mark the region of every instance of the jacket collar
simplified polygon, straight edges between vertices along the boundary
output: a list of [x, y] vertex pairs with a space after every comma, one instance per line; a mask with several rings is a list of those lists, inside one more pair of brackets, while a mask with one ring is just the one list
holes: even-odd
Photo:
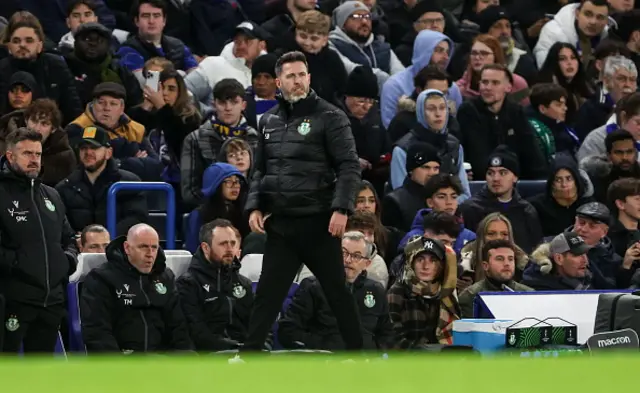
[[294, 103], [290, 103], [289, 101], [285, 100], [283, 95], [279, 94], [277, 98], [279, 105], [279, 110], [285, 113], [287, 117], [302, 117], [310, 114], [314, 111], [318, 98], [314, 90], [310, 89], [307, 97]]

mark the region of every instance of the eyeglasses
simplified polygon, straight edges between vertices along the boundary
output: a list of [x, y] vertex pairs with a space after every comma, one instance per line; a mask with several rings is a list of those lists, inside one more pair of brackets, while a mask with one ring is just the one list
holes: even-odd
[[351, 253], [345, 250], [342, 250], [343, 258], [344, 260], [348, 260], [349, 259], [353, 262], [357, 263], [365, 259], [366, 259], [366, 257], [359, 254]]
[[233, 187], [240, 186], [241, 184], [241, 182], [239, 180], [235, 179], [227, 179], [222, 182], [229, 187]]
[[481, 50], [473, 50], [470, 52], [470, 56], [473, 57], [485, 58], [491, 55], [493, 55], [493, 52]]
[[416, 21], [417, 24], [424, 25], [441, 25], [445, 23], [445, 19], [443, 18], [426, 18], [424, 19], [420, 19]]
[[370, 14], [354, 14], [350, 15], [350, 18], [356, 20], [370, 20], [372, 19], [372, 15]]
[[249, 152], [246, 150], [242, 150], [232, 153], [230, 153], [227, 155], [228, 159], [236, 159], [245, 157], [249, 155]]

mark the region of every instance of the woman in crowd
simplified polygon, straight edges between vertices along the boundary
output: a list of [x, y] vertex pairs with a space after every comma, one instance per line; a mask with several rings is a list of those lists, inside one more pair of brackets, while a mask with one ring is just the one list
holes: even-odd
[[532, 197], [529, 201], [535, 208], [538, 214], [544, 237], [553, 237], [564, 231], [573, 224], [577, 208], [586, 203], [596, 201], [593, 197], [593, 187], [586, 173], [580, 171], [573, 158], [562, 155], [557, 155], [550, 175], [548, 179], [546, 192]]
[[241, 138], [234, 137], [226, 140], [223, 144], [218, 155], [218, 162], [223, 162], [228, 163], [236, 167], [243, 175], [247, 179], [251, 179], [253, 166], [253, 152], [248, 142]]
[[388, 293], [389, 307], [389, 315], [395, 332], [395, 347], [401, 349], [422, 349], [431, 344], [452, 344], [453, 321], [459, 319], [461, 312], [455, 295], [456, 283], [457, 264], [455, 252], [438, 240], [419, 237], [407, 244], [405, 251], [405, 257], [406, 263], [402, 279], [393, 284]]
[[[506, 59], [502, 48], [499, 41], [495, 38], [487, 34], [483, 34], [476, 37], [473, 42], [469, 56], [467, 69], [461, 79], [456, 82], [463, 97], [468, 98], [479, 96], [479, 92], [480, 72], [485, 65], [492, 64], [499, 64], [506, 65]], [[519, 102], [524, 105], [529, 104], [528, 95], [528, 83], [520, 76], [513, 73], [513, 88], [511, 94], [515, 101]]]
[[214, 163], [205, 170], [203, 177], [203, 185], [202, 192], [205, 199], [205, 203], [192, 212], [189, 217], [189, 232], [187, 238], [186, 247], [191, 253], [195, 252], [198, 246], [198, 236], [201, 225], [219, 218], [228, 219], [239, 230], [243, 239], [250, 231], [247, 218], [242, 214], [248, 191], [248, 185], [242, 173], [233, 165], [226, 163]]
[[593, 94], [586, 77], [586, 73], [580, 60], [579, 54], [574, 46], [568, 43], [557, 42], [550, 48], [546, 59], [539, 73], [539, 82], [558, 84], [566, 89], [568, 96], [567, 105], [566, 124], [572, 125], [575, 120], [575, 116], [585, 100]]
[[[462, 248], [461, 255], [461, 264], [462, 272], [458, 281], [458, 291], [461, 291], [472, 284], [485, 278], [483, 270], [479, 268], [482, 256], [482, 250], [486, 242], [492, 240], [504, 240], [513, 241], [513, 231], [512, 226], [508, 218], [501, 214], [496, 212], [488, 215], [479, 223], [476, 234], [476, 240], [468, 243]], [[522, 274], [529, 260], [528, 256], [522, 249], [515, 245], [517, 250], [516, 257], [516, 272], [514, 280], [518, 281]]]

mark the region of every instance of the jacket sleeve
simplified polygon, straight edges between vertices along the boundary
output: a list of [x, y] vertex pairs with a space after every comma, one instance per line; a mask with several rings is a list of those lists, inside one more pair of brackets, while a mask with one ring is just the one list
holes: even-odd
[[394, 334], [393, 325], [390, 318], [389, 311], [389, 304], [383, 288], [381, 287], [379, 293], [376, 297], [378, 299], [382, 299], [382, 310], [378, 320], [374, 334], [377, 347], [384, 350], [392, 348], [394, 343]]
[[283, 346], [286, 348], [296, 349], [300, 347], [297, 342], [302, 343], [308, 349], [322, 349], [322, 337], [309, 330], [309, 321], [312, 319], [315, 312], [314, 307], [314, 296], [313, 292], [316, 285], [301, 286], [296, 293], [290, 306], [283, 318], [279, 320], [278, 337]]
[[245, 205], [245, 213], [250, 214], [253, 210], [258, 210], [262, 211], [260, 198], [262, 180], [265, 174], [266, 168], [266, 159], [265, 152], [264, 133], [260, 130], [263, 130], [265, 123], [271, 115], [270, 114], [266, 114], [261, 117], [258, 128], [258, 139], [256, 148], [254, 150], [254, 170], [251, 181], [249, 193]]
[[381, 117], [383, 126], [387, 129], [392, 120], [395, 116], [397, 112], [398, 99], [403, 95], [402, 87], [399, 80], [395, 79], [392, 79], [383, 85], [381, 92]]
[[402, 314], [404, 307], [404, 295], [402, 289], [398, 286], [394, 286], [389, 290], [388, 297], [388, 301], [390, 322], [392, 323], [395, 339], [394, 347], [401, 349], [408, 349], [414, 346], [414, 342], [406, 337], [405, 330], [402, 320]]
[[114, 316], [114, 311], [113, 298], [107, 285], [100, 279], [98, 275], [91, 271], [84, 282], [80, 299], [80, 312], [82, 324], [82, 330], [83, 340], [89, 353], [96, 352], [114, 352], [121, 351], [113, 332], [112, 320]]
[[[458, 197], [458, 201], [459, 203], [471, 197], [470, 185], [466, 171], [464, 167], [464, 150], [461, 144], [459, 148], [458, 163], [459, 168], [458, 173], [458, 177], [460, 181], [464, 194]], [[464, 197], [462, 199], [459, 197]]]
[[180, 299], [180, 303], [188, 326], [190, 335], [195, 347], [199, 351], [214, 351], [232, 349], [236, 343], [231, 340], [226, 339], [224, 336], [215, 334], [211, 331], [206, 323], [202, 307], [199, 303], [197, 294], [198, 288], [193, 281], [183, 277], [180, 277], [176, 284]]
[[519, 113], [519, 119], [517, 124], [520, 126], [519, 132], [521, 136], [519, 143], [520, 159], [520, 166], [523, 170], [523, 177], [530, 180], [547, 179], [548, 166], [545, 156], [539, 146], [536, 135], [529, 122], [526, 118], [522, 109], [518, 107]]
[[405, 70], [405, 67], [395, 54], [393, 50], [390, 49], [390, 68], [389, 66], [390, 71], [390, 75], [392, 75], [402, 71]]
[[355, 142], [350, 127], [349, 120], [343, 112], [335, 111], [326, 113], [325, 144], [330, 162], [336, 174], [337, 180], [336, 187], [332, 204], [332, 210], [342, 209], [351, 212], [355, 209], [355, 197], [358, 185], [361, 179], [359, 162], [356, 150]]
[[[551, 20], [541, 29], [538, 41], [533, 51], [539, 69], [542, 67], [546, 59], [550, 48], [556, 42], [562, 42], [567, 41], [561, 32], [561, 28], [558, 22]], [[571, 41], [572, 46], [576, 44]]]
[[474, 204], [472, 199], [470, 199], [459, 205], [459, 209], [461, 217], [463, 218], [464, 226], [468, 229], [474, 232], [477, 232], [477, 228], [479, 223], [482, 219], [486, 215], [483, 209], [480, 209]]
[[82, 105], [76, 89], [75, 80], [65, 62], [62, 59], [59, 65], [59, 77], [57, 80], [60, 85], [61, 96], [58, 102], [58, 104], [63, 115], [63, 124], [69, 123], [77, 118], [83, 111]]
[[406, 159], [407, 153], [403, 149], [398, 146], [393, 148], [392, 157], [390, 168], [390, 176], [391, 186], [394, 190], [402, 186], [405, 179], [407, 175], [406, 164]]
[[473, 305], [474, 295], [467, 287], [459, 296], [458, 301], [461, 311], [461, 318], [473, 318]]
[[174, 283], [175, 277], [171, 272], [168, 283], [170, 298], [167, 303], [164, 310], [164, 321], [167, 328], [170, 349], [176, 351], [193, 351], [194, 347], [189, 334], [188, 324], [180, 304], [180, 298]]
[[185, 83], [187, 88], [199, 102], [205, 105], [211, 105], [212, 101], [212, 91], [215, 81], [211, 81], [209, 78], [205, 68], [211, 60], [205, 58], [197, 68], [188, 74], [185, 79]]
[[196, 179], [196, 173], [202, 174], [204, 171], [197, 157], [198, 142], [195, 134], [191, 133], [184, 140], [180, 163], [181, 181], [181, 190], [183, 201], [188, 205], [194, 206], [198, 204], [202, 197], [201, 191], [199, 186], [201, 180]]

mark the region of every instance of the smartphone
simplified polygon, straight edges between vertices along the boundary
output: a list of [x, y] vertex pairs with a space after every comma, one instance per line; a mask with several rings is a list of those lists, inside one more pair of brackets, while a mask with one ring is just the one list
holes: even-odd
[[145, 85], [155, 91], [159, 91], [159, 86], [160, 80], [159, 82], [160, 72], [158, 71], [147, 71], [145, 75]]

